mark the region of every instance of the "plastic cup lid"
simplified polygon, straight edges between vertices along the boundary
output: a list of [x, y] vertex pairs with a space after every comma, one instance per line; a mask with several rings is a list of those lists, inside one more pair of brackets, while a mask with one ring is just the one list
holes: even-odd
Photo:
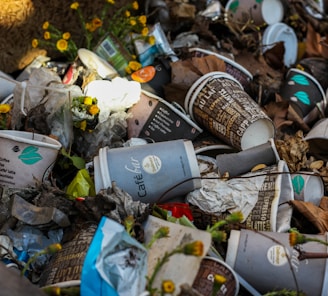
[[284, 15], [284, 8], [280, 0], [263, 0], [261, 10], [263, 18], [268, 25], [274, 24], [279, 22], [283, 19]]
[[280, 42], [284, 42], [285, 49], [284, 60], [284, 64], [288, 67], [295, 63], [297, 58], [298, 50], [298, 42], [297, 37], [293, 29], [287, 25], [283, 23], [277, 23], [268, 26], [265, 30], [263, 36], [262, 41], [263, 45], [263, 53], [265, 53], [268, 49], [272, 48], [274, 43]]

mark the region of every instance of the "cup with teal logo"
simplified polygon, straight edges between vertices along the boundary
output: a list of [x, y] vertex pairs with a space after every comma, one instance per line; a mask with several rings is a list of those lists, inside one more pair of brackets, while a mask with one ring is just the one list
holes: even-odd
[[327, 99], [324, 91], [321, 85], [314, 76], [304, 71], [300, 70], [296, 68], [291, 68], [287, 73], [285, 78], [281, 85], [279, 93], [281, 97], [285, 100], [289, 101], [291, 107], [300, 117], [307, 125], [311, 125], [315, 123], [319, 118], [324, 118], [327, 105]]
[[323, 180], [320, 175], [313, 172], [304, 171], [301, 171], [291, 174], [293, 188], [294, 194], [294, 199], [307, 202], [310, 202], [317, 206], [319, 206], [321, 200], [324, 195], [324, 184]]

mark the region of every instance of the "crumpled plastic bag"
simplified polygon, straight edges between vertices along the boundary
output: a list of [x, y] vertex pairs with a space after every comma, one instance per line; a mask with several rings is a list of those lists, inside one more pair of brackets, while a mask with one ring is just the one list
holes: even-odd
[[139, 295], [145, 290], [147, 271], [147, 251], [144, 246], [127, 233], [122, 225], [110, 219], [103, 217], [99, 224], [96, 232], [86, 255], [81, 275], [81, 288], [80, 292], [81, 296], [124, 296]]
[[47, 123], [53, 135], [57, 136], [62, 145], [67, 148], [71, 139], [72, 130], [67, 128], [66, 118], [55, 116], [69, 100], [71, 98], [83, 95], [80, 87], [76, 85], [69, 85], [63, 84], [58, 74], [51, 70], [43, 67], [32, 70], [29, 80], [21, 82], [17, 85], [14, 91], [14, 102], [12, 115], [11, 128], [19, 130], [23, 128], [23, 119], [32, 112], [34, 108], [38, 108], [40, 105], [44, 105], [44, 113], [48, 114], [47, 119]]
[[87, 169], [80, 169], [77, 173], [75, 177], [68, 186], [66, 192], [69, 195], [75, 197], [95, 196], [96, 195], [94, 182], [92, 180]]

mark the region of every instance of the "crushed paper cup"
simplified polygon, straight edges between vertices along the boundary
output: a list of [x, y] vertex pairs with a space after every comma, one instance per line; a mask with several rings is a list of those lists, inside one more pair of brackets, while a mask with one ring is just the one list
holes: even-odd
[[309, 143], [309, 152], [314, 155], [317, 155], [318, 157], [328, 161], [328, 152], [327, 148], [328, 144], [328, 118], [325, 118], [320, 120], [316, 123], [305, 137], [304, 139]]

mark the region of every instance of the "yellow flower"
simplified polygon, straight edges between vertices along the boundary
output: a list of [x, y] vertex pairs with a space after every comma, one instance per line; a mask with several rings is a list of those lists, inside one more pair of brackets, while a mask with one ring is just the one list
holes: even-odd
[[127, 18], [129, 18], [131, 14], [129, 10], [126, 10], [125, 13], [124, 13]]
[[43, 287], [40, 289], [46, 293], [46, 295], [60, 296], [61, 294], [61, 289], [62, 288], [53, 286], [49, 286], [47, 287]]
[[115, 3], [115, 1], [113, 0], [107, 0], [108, 3], [114, 5]]
[[193, 242], [188, 244], [183, 247], [183, 253], [186, 255], [201, 256], [203, 255], [204, 247], [204, 246], [202, 241], [195, 241]]
[[213, 230], [211, 233], [213, 240], [217, 241], [218, 242], [226, 242], [227, 238], [227, 235], [225, 231], [217, 230]]
[[49, 26], [49, 22], [47, 20], [45, 23], [44, 21], [42, 28], [45, 30], [47, 30]]
[[84, 104], [89, 106], [92, 105], [93, 102], [92, 97], [88, 97], [90, 96], [84, 98], [84, 103], [83, 101]]
[[38, 39], [33, 39], [32, 42], [32, 47], [34, 48], [38, 47], [39, 41], [38, 43]]
[[57, 49], [62, 52], [62, 51], [66, 51], [68, 47], [68, 42], [64, 39], [59, 39], [56, 44]]
[[243, 221], [243, 213], [241, 211], [238, 211], [234, 212], [227, 216], [225, 220], [229, 223], [241, 223], [239, 222]]
[[85, 24], [86, 31], [87, 30], [90, 32], [94, 32], [95, 30], [95, 28], [92, 23], [89, 22]]
[[307, 242], [307, 240], [305, 236], [298, 232], [294, 231], [293, 231], [289, 233], [289, 240], [290, 246], [294, 246], [298, 244], [302, 244]]
[[143, 36], [147, 36], [149, 32], [148, 28], [146, 27], [144, 27], [141, 32], [142, 37]]
[[140, 69], [141, 69], [142, 66], [139, 62], [135, 61], [130, 61], [128, 65], [128, 66], [132, 71], [136, 71]]
[[69, 32], [65, 32], [64, 34], [63, 32], [62, 38], [66, 40], [70, 39], [71, 35]]
[[91, 105], [88, 110], [88, 111], [91, 115], [95, 115], [99, 113], [100, 111], [99, 107], [96, 105]]
[[102, 21], [98, 18], [97, 17], [92, 19], [92, 23], [95, 28], [101, 27], [102, 25]]
[[226, 277], [223, 277], [225, 276], [219, 274], [215, 274], [214, 277], [214, 282], [218, 284], [222, 284], [221, 285], [225, 283], [227, 281]]
[[44, 34], [44, 39], [47, 40], [51, 39], [51, 35], [49, 31], [45, 31]]
[[212, 293], [211, 295], [217, 295], [221, 288], [223, 284], [227, 281], [226, 277], [223, 277], [225, 276], [219, 274], [215, 274], [214, 277], [214, 279]]
[[2, 114], [7, 113], [11, 110], [11, 106], [8, 104], [0, 104], [0, 113]]
[[147, 17], [145, 15], [141, 15], [141, 17], [140, 15], [138, 19], [141, 24], [144, 25], [147, 23]]
[[70, 7], [71, 9], [76, 10], [79, 8], [79, 2], [75, 1], [77, 2], [73, 2]]
[[154, 235], [157, 238], [155, 239], [165, 238], [163, 237], [168, 237], [169, 235], [169, 227], [165, 226], [160, 227], [157, 231], [156, 231]]
[[152, 36], [148, 36], [147, 41], [150, 45], [154, 45], [156, 42], [156, 41], [155, 37], [151, 35]]
[[87, 126], [87, 122], [88, 121], [84, 120], [80, 122], [80, 129], [83, 131], [85, 131]]
[[53, 254], [56, 253], [56, 252], [61, 250], [62, 248], [61, 244], [57, 243], [55, 243], [50, 245], [46, 248], [46, 252], [49, 254]]
[[167, 293], [172, 294], [175, 290], [175, 285], [173, 281], [169, 280], [163, 280], [162, 285], [162, 289], [164, 293]]
[[130, 19], [130, 25], [132, 26], [134, 26], [138, 23], [134, 20], [136, 19]]
[[131, 73], [132, 75], [132, 71], [129, 66], [126, 66], [125, 69], [126, 74], [130, 75]]
[[138, 10], [139, 9], [139, 5], [137, 1], [135, 1], [132, 3], [132, 7], [134, 10]]

